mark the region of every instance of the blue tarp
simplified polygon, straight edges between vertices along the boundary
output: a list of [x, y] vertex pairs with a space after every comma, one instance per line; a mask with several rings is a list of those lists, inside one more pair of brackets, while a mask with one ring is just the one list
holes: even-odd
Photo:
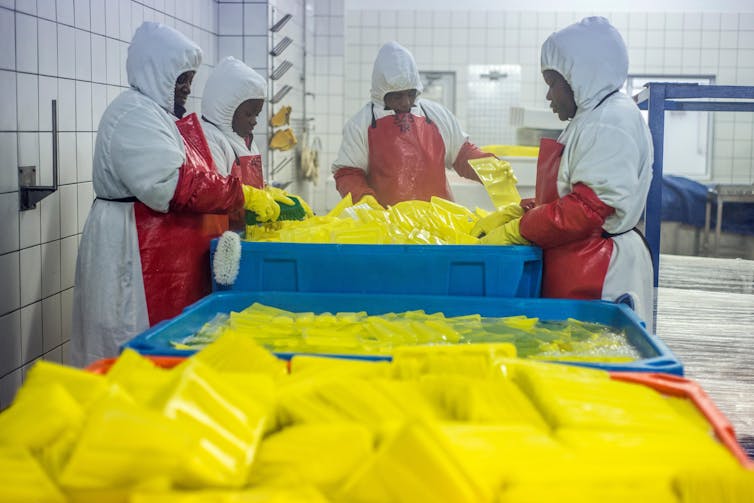
[[[679, 222], [697, 227], [703, 228], [705, 221], [705, 207], [709, 187], [696, 181], [683, 177], [667, 175], [663, 177], [662, 200], [662, 220]], [[722, 231], [743, 234], [754, 235], [754, 203], [742, 203], [726, 202], [723, 207]], [[713, 202], [711, 214], [711, 228], [714, 229], [716, 224], [716, 203]]]

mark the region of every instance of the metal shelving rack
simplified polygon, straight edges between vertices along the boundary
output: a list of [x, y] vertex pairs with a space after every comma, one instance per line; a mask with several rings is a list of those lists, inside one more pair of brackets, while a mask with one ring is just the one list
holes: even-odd
[[287, 83], [283, 84], [283, 78], [294, 66], [292, 62], [283, 57], [284, 52], [293, 46], [294, 39], [284, 34], [283, 29], [294, 16], [289, 13], [280, 13], [276, 7], [271, 7], [270, 14], [270, 20], [277, 18], [274, 23], [269, 29], [268, 46], [268, 108], [267, 127], [268, 133], [267, 144], [268, 160], [265, 164], [265, 171], [264, 176], [265, 182], [271, 184], [276, 181], [277, 175], [293, 160], [289, 152], [282, 155], [271, 148], [268, 144], [275, 132], [275, 128], [270, 125], [270, 120], [274, 113], [274, 107], [278, 104], [293, 90], [293, 86]]
[[649, 245], [654, 267], [654, 287], [658, 286], [662, 195], [664, 124], [666, 111], [695, 111], [754, 112], [754, 86], [729, 86], [651, 82], [634, 98], [640, 108], [648, 111], [648, 120], [654, 148], [653, 176], [647, 201], [645, 223], [645, 234]]

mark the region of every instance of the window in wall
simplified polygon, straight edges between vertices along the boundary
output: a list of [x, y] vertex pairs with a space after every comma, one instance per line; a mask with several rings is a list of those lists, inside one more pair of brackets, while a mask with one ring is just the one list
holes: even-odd
[[440, 103], [455, 114], [455, 72], [442, 72], [420, 71], [420, 76], [423, 87], [422, 97]]
[[[708, 180], [711, 172], [710, 168], [712, 137], [712, 113], [708, 112], [684, 111], [666, 111], [665, 116], [663, 174], [677, 175], [699, 180]], [[625, 92], [630, 96], [634, 96], [640, 92], [648, 82], [695, 83], [702, 85], [709, 85], [714, 84], [715, 78], [709, 75], [686, 76], [670, 75], [629, 75], [626, 83]], [[641, 111], [646, 121], [648, 117], [647, 111]]]

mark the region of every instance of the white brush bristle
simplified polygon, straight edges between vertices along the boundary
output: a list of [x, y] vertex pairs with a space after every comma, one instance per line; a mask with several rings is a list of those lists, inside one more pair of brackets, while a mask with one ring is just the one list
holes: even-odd
[[226, 231], [220, 236], [215, 252], [213, 262], [213, 269], [215, 280], [219, 285], [229, 286], [233, 284], [238, 276], [241, 256], [241, 246], [240, 237], [237, 233], [230, 231]]

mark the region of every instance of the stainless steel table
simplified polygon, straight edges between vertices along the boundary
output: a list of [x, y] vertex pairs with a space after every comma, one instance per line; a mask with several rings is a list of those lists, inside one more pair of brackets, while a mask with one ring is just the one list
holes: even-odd
[[712, 252], [713, 256], [717, 256], [720, 238], [723, 215], [723, 204], [729, 202], [733, 202], [754, 203], [754, 184], [745, 185], [731, 184], [719, 184], [712, 187], [708, 193], [705, 211], [705, 224], [704, 237], [705, 249], [709, 254], [709, 236], [711, 224], [711, 209], [713, 204], [716, 204], [716, 221], [714, 247]]

